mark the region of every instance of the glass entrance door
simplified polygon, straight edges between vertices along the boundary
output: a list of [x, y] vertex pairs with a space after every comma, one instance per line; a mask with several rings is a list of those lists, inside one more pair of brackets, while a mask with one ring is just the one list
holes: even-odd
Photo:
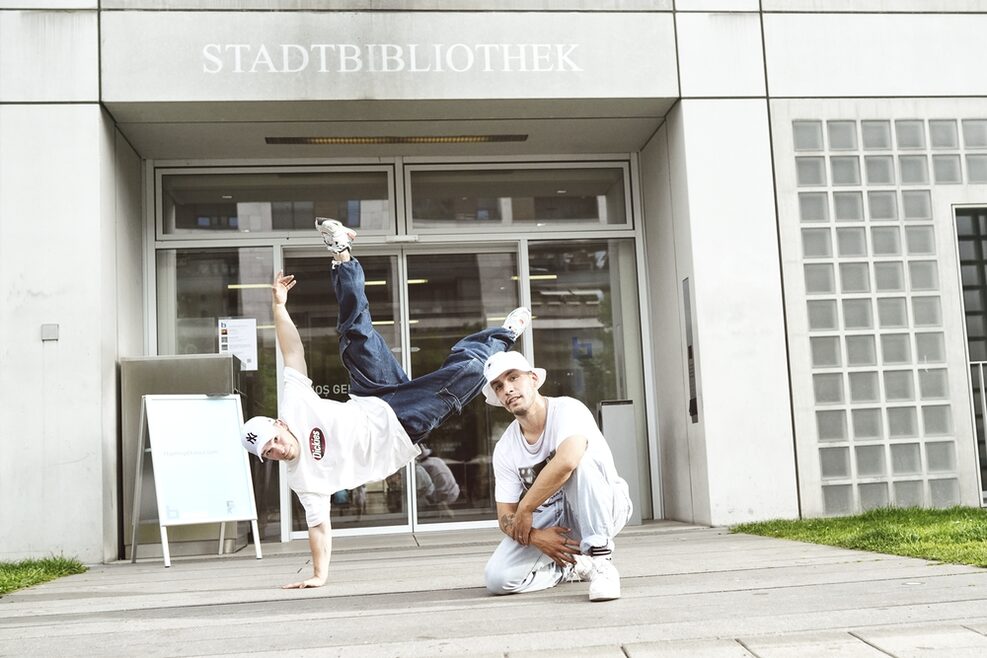
[[[290, 294], [288, 309], [303, 341], [309, 377], [317, 394], [323, 398], [342, 402], [347, 400], [349, 392], [348, 374], [338, 355], [337, 308], [330, 281], [331, 258], [324, 252], [318, 256], [286, 254], [283, 263], [284, 271], [295, 275], [297, 284]], [[372, 482], [353, 490], [335, 492], [331, 507], [331, 522], [334, 529], [405, 526], [409, 524], [405, 492], [393, 482]], [[374, 255], [359, 258], [366, 274], [366, 291], [371, 307], [375, 325], [400, 361], [403, 343], [400, 327], [399, 261], [397, 255]], [[283, 486], [282, 495], [290, 498], [291, 534], [307, 532], [304, 510], [296, 496]]]
[[[520, 304], [516, 253], [503, 251], [488, 253], [415, 253], [407, 255], [410, 355], [411, 375], [422, 374], [439, 369], [453, 344], [462, 337], [502, 323], [508, 312]], [[480, 396], [434, 431], [423, 444], [422, 456], [415, 465], [415, 525], [496, 519], [491, 460], [493, 445], [511, 419], [509, 415], [486, 404]]]
[[[520, 303], [516, 251], [505, 249], [490, 251], [421, 252], [406, 250], [358, 256], [366, 274], [368, 296], [374, 323], [411, 377], [437, 370], [459, 338], [500, 322]], [[380, 482], [335, 494], [331, 511], [334, 530], [400, 529], [427, 524], [443, 524], [495, 519], [491, 465], [492, 445], [511, 418], [477, 399], [429, 436], [416, 463]], [[329, 278], [330, 258], [327, 254], [285, 252], [284, 271], [295, 275], [298, 283], [291, 293], [289, 309], [304, 343], [309, 374], [316, 392], [325, 399], [347, 400], [349, 378], [338, 356], [337, 313]], [[295, 496], [289, 492], [292, 534], [305, 532], [304, 512]]]

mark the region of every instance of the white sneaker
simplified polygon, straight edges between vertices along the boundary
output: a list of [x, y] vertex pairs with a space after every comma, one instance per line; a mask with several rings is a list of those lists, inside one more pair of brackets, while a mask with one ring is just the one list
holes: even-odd
[[621, 597], [619, 573], [613, 565], [610, 556], [592, 557], [592, 573], [589, 577], [590, 582], [589, 593], [589, 600], [593, 602], [606, 601], [617, 599]]
[[356, 238], [356, 231], [346, 227], [340, 222], [334, 219], [322, 217], [317, 217], [315, 220], [315, 227], [320, 233], [325, 243], [328, 250], [334, 254], [338, 254], [349, 249], [352, 241]]
[[531, 322], [531, 311], [525, 307], [518, 307], [509, 313], [502, 326], [513, 334], [515, 340], [520, 337]]
[[595, 572], [592, 557], [585, 555], [579, 554], [574, 556], [575, 562], [572, 566], [572, 581], [590, 582]]

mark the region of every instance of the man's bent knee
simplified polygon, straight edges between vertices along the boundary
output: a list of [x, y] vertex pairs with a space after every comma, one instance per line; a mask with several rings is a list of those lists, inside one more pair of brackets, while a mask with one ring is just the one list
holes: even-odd
[[559, 583], [562, 573], [551, 561], [539, 560], [534, 562], [528, 561], [524, 564], [512, 564], [496, 559], [496, 553], [487, 564], [485, 571], [485, 584], [488, 591], [495, 595], [517, 594], [527, 592], [533, 592], [553, 587]]
[[509, 578], [505, 570], [491, 565], [492, 559], [487, 565], [485, 569], [485, 584], [487, 589], [491, 594], [498, 595], [505, 595], [515, 593], [520, 583], [515, 579]]

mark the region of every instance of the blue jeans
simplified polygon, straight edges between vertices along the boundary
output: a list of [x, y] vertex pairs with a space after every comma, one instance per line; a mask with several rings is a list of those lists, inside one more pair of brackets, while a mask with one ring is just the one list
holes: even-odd
[[340, 355], [350, 377], [351, 393], [358, 396], [378, 397], [390, 406], [413, 442], [417, 444], [455, 412], [459, 413], [480, 391], [485, 382], [482, 372], [486, 359], [493, 354], [509, 349], [515, 340], [511, 332], [502, 327], [490, 328], [463, 338], [454, 345], [449, 356], [438, 370], [410, 380], [383, 338], [372, 326], [368, 300], [365, 293], [365, 274], [359, 262], [354, 259], [337, 264], [332, 271], [332, 281], [339, 308], [338, 330]]

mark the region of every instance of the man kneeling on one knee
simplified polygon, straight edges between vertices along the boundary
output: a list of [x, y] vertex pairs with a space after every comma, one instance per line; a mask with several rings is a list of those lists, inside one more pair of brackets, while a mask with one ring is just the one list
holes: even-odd
[[617, 475], [611, 451], [590, 410], [581, 402], [569, 397], [544, 397], [537, 390], [545, 382], [546, 370], [532, 367], [520, 352], [504, 352], [491, 355], [484, 365], [486, 403], [504, 407], [516, 417], [496, 445], [493, 456], [497, 513], [501, 530], [507, 535], [485, 566], [486, 587], [494, 594], [524, 593], [550, 588], [565, 580], [589, 581], [589, 600], [604, 601], [620, 598], [620, 577], [612, 562], [613, 539], [629, 519], [632, 507], [626, 482]]

